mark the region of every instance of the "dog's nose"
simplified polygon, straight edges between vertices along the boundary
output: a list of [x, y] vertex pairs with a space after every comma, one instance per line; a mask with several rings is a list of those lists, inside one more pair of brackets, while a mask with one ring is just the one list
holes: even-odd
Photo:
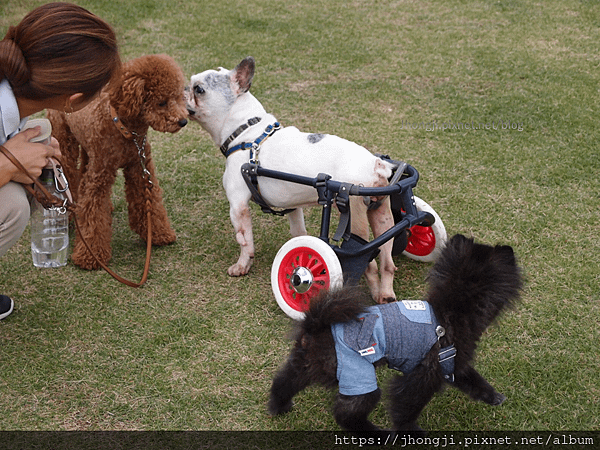
[[187, 119], [182, 119], [178, 121], [178, 125], [181, 127], [185, 127], [186, 126], [188, 122]]

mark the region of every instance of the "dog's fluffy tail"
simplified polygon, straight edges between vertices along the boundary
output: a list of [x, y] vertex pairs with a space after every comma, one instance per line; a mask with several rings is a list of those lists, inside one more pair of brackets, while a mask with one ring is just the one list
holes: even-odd
[[491, 246], [477, 243], [461, 235], [455, 235], [447, 244], [429, 275], [429, 287], [428, 300], [432, 306], [440, 323], [452, 329], [454, 336], [467, 334], [476, 341], [490, 324], [506, 309], [512, 307], [519, 296], [522, 284], [521, 270], [517, 264], [513, 249], [509, 246]]
[[327, 329], [328, 331], [333, 323], [346, 322], [354, 319], [365, 310], [371, 301], [370, 296], [363, 291], [356, 287], [345, 287], [341, 289], [333, 291], [324, 291], [311, 300], [309, 309], [305, 312], [305, 316], [301, 324], [304, 331], [312, 334], [316, 334]]

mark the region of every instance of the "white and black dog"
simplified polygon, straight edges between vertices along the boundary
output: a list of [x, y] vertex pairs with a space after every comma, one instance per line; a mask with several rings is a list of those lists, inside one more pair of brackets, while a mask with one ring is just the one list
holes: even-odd
[[339, 389], [333, 410], [337, 423], [347, 431], [370, 432], [380, 429], [367, 418], [380, 399], [374, 365], [386, 364], [404, 373], [392, 379], [388, 389], [388, 406], [394, 430], [420, 430], [417, 420], [422, 410], [435, 394], [447, 383], [463, 391], [474, 399], [498, 406], [505, 400], [472, 366], [478, 341], [489, 325], [518, 299], [522, 285], [521, 272], [511, 247], [479, 244], [461, 235], [456, 235], [447, 243], [429, 276], [429, 291], [425, 301], [406, 301], [368, 307], [369, 300], [357, 287], [328, 292], [324, 291], [312, 300], [303, 320], [296, 325], [295, 344], [286, 363], [276, 375], [271, 388], [269, 410], [274, 416], [291, 410], [293, 396], [313, 383]]
[[[241, 252], [238, 261], [227, 270], [230, 276], [239, 276], [247, 274], [253, 262], [255, 251], [249, 205], [252, 194], [241, 173], [241, 166], [254, 157], [263, 168], [314, 178], [320, 173], [328, 174], [336, 181], [369, 187], [386, 187], [393, 170], [392, 164], [376, 156], [357, 144], [332, 135], [303, 133], [294, 127], [280, 127], [275, 117], [267, 112], [258, 100], [249, 92], [255, 69], [254, 59], [248, 56], [232, 70], [208, 70], [191, 77], [191, 85], [186, 89], [187, 105], [190, 118], [202, 126], [227, 158], [223, 182], [230, 205], [230, 217]], [[271, 208], [297, 208], [289, 214], [290, 230], [293, 236], [305, 235], [306, 231], [302, 207], [316, 205], [319, 196], [314, 188], [261, 176], [259, 183], [261, 197]], [[395, 225], [388, 197], [384, 198], [380, 207], [368, 210], [361, 197], [351, 196], [351, 232], [368, 241], [370, 224], [375, 238]], [[394, 300], [393, 279], [396, 268], [392, 259], [392, 239], [380, 248], [380, 280], [375, 261], [371, 261], [365, 272], [371, 295], [379, 304]]]

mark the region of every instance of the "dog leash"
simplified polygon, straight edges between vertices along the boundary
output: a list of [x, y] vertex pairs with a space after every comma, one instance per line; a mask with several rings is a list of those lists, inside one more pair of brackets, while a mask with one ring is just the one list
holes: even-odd
[[[0, 144], [0, 152], [5, 156], [23, 173], [29, 178], [38, 189], [34, 189], [30, 184], [23, 184], [24, 188], [38, 200], [45, 208], [56, 207], [64, 208], [73, 214], [75, 225], [80, 237], [86, 248], [100, 266], [116, 280], [128, 286], [137, 288], [142, 286], [147, 280], [150, 262], [152, 241], [151, 238], [151, 203], [149, 195], [147, 198], [146, 204], [148, 224], [146, 260], [141, 280], [137, 283], [126, 279], [118, 275], [99, 259], [92, 251], [82, 234], [78, 223], [76, 210], [77, 206], [73, 201], [69, 188], [68, 183], [59, 160], [54, 158], [49, 159], [53, 167], [54, 174], [60, 189], [66, 194], [67, 198], [63, 200], [56, 197], [48, 192], [38, 179], [30, 175], [29, 173], [16, 157], [7, 149]], [[146, 190], [150, 190], [152, 186], [150, 182]]]

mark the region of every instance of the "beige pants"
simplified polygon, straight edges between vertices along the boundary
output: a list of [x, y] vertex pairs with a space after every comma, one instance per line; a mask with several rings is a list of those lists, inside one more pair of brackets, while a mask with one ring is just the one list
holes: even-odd
[[30, 207], [26, 191], [20, 183], [10, 182], [0, 188], [0, 257], [4, 255], [19, 239], [23, 233], [28, 223], [30, 215]]

